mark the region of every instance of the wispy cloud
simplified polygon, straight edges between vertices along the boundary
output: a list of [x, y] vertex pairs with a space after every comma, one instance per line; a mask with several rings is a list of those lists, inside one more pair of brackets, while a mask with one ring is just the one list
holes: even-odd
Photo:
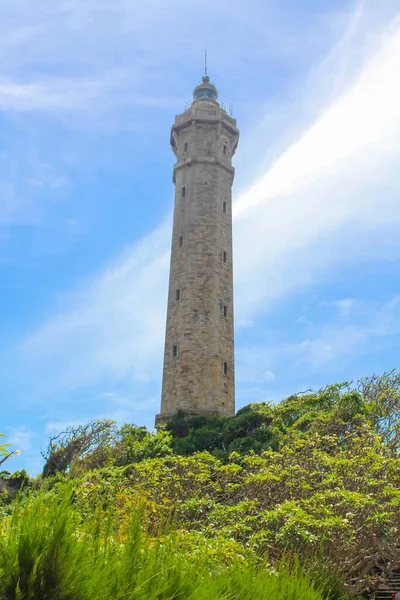
[[247, 386], [256, 384], [260, 386], [271, 383], [276, 378], [274, 373], [268, 366], [272, 364], [272, 360], [275, 354], [274, 350], [266, 344], [262, 348], [261, 346], [253, 347], [251, 346], [239, 347], [236, 353], [236, 381], [239, 386]]
[[7, 428], [7, 441], [12, 447], [12, 449], [19, 449], [22, 453], [30, 450], [34, 439], [36, 436], [34, 432], [28, 429], [24, 426], [18, 428], [12, 427]]
[[44, 430], [46, 434], [50, 436], [57, 435], [62, 432], [66, 431], [67, 427], [75, 427], [81, 424], [78, 420], [70, 419], [67, 421], [50, 421], [46, 423]]
[[[400, 334], [400, 296], [396, 296], [382, 305], [370, 302], [353, 302], [353, 306], [357, 309], [357, 317], [352, 317], [346, 312], [339, 315], [340, 319], [316, 328], [309, 327], [315, 331], [310, 336], [299, 343], [282, 349], [284, 353], [290, 355], [301, 365], [307, 363], [316, 368], [320, 368], [329, 363], [347, 358], [357, 354], [370, 352], [376, 345], [377, 341], [381, 338]], [[342, 317], [348, 317], [344, 323]], [[395, 360], [390, 367], [395, 367]]]
[[41, 112], [49, 115], [59, 113], [65, 115], [69, 113], [76, 118], [78, 112], [92, 122], [107, 113], [111, 113], [123, 109], [130, 109], [140, 106], [145, 106], [153, 108], [172, 109], [184, 103], [184, 98], [176, 96], [162, 97], [143, 94], [143, 81], [138, 81], [129, 71], [115, 70], [108, 74], [103, 73], [100, 79], [89, 79], [85, 77], [69, 77], [59, 78], [44, 76], [37, 76], [33, 82], [12, 80], [0, 79], [0, 109], [4, 112]]
[[350, 315], [358, 304], [356, 300], [352, 298], [344, 298], [339, 300], [325, 301], [325, 300], [320, 303], [322, 307], [331, 306], [337, 310], [340, 317], [349, 317]]
[[[161, 106], [158, 94], [151, 93], [163, 72], [158, 70], [151, 45], [143, 44], [164, 26], [165, 17], [171, 19], [174, 12], [170, 10], [165, 14], [162, 1], [155, 0], [140, 6], [124, 0], [116, 0], [112, 3], [99, 1], [76, 2], [68, 0], [57, 2], [33, 0], [28, 4], [15, 3], [11, 6], [1, 5], [0, 10], [0, 107], [3, 112], [41, 112], [47, 115], [67, 116], [71, 112], [75, 120], [79, 112], [86, 119], [101, 126], [101, 117], [114, 111], [113, 120], [115, 124], [118, 111], [138, 105]], [[166, 107], [183, 100], [177, 98], [169, 99], [164, 97]], [[119, 126], [126, 120], [121, 114]], [[172, 0], [169, 9], [178, 3]]]
[[265, 308], [268, 303], [296, 289], [322, 279], [328, 269], [341, 268], [372, 258], [392, 258], [399, 255], [398, 235], [400, 222], [400, 205], [397, 200], [400, 187], [400, 178], [396, 165], [400, 151], [400, 89], [394, 76], [400, 67], [400, 29], [391, 27], [379, 52], [368, 60], [354, 85], [328, 108], [322, 115], [271, 167], [263, 177], [240, 195], [234, 206], [237, 286], [237, 307], [242, 317], [254, 316], [254, 312]]
[[119, 379], [123, 378], [145, 382], [150, 378], [152, 370], [159, 371], [165, 324], [165, 292], [167, 285], [169, 255], [170, 219], [153, 233], [125, 253], [89, 284], [82, 285], [67, 301], [70, 307], [48, 322], [24, 342], [21, 351], [32, 360], [47, 365], [47, 385], [51, 388], [55, 378], [57, 386], [73, 387], [104, 379]]
[[0, 193], [0, 226], [7, 226], [17, 223], [38, 223], [47, 206], [54, 204], [69, 186], [69, 180], [54, 167], [48, 164], [38, 161], [37, 157], [33, 156], [28, 149], [18, 149], [13, 148], [8, 154], [4, 151], [0, 153], [0, 175], [2, 182]]
[[294, 144], [281, 157], [260, 180], [239, 197], [235, 204], [234, 215], [239, 217], [243, 213], [271, 199], [297, 191], [319, 177], [329, 176], [333, 168], [339, 167], [344, 168], [348, 167], [345, 161], [361, 153], [367, 152], [378, 144], [388, 151], [398, 150], [398, 132], [400, 128], [400, 88], [394, 74], [400, 70], [400, 28], [396, 28], [384, 42], [383, 48], [370, 61], [362, 71], [355, 85], [329, 108], [313, 126]]
[[29, 111], [59, 109], [69, 110], [78, 109], [88, 111], [93, 107], [94, 101], [111, 88], [104, 81], [70, 80], [66, 78], [60, 81], [52, 78], [47, 81], [41, 78], [41, 80], [33, 83], [0, 80], [0, 108], [4, 111], [8, 110], [15, 111]]
[[[100, 125], [99, 113], [110, 113], [114, 110], [133, 109], [140, 104], [173, 109], [190, 98], [181, 97], [183, 73], [188, 69], [201, 72], [203, 48], [207, 44], [212, 61], [213, 72], [235, 72], [238, 64], [246, 66], [246, 73], [250, 75], [255, 56], [269, 60], [273, 57], [285, 63], [297, 64], [299, 51], [315, 57], [316, 39], [337, 38], [337, 33], [330, 31], [331, 14], [327, 14], [317, 29], [305, 20], [300, 28], [290, 20], [283, 22], [279, 18], [279, 2], [275, 0], [265, 3], [252, 3], [251, 10], [243, 3], [226, 0], [205, 0], [198, 4], [172, 0], [167, 5], [160, 0], [152, 0], [144, 4], [125, 0], [87, 0], [83, 2], [72, 0], [32, 0], [28, 4], [17, 2], [0, 5], [0, 106], [5, 111], [40, 111], [52, 114], [73, 111], [75, 119], [77, 110]], [[115, 114], [114, 119], [120, 127], [127, 123], [126, 114]], [[232, 31], [245, 31], [246, 35], [236, 36], [232, 44]], [[164, 35], [167, 30], [177, 31], [175, 35]], [[200, 35], [193, 36], [193, 31], [201, 31]], [[325, 35], [320, 38], [321, 27]]]
[[[209, 9], [212, 9], [213, 19], [224, 19], [226, 24], [243, 19], [247, 11], [232, 7], [226, 0], [204, 0], [199, 7], [183, 3], [179, 0], [171, 0], [167, 6], [160, 0], [152, 0], [146, 4], [117, 0], [112, 3], [101, 0], [80, 2], [68, 0], [58, 2], [33, 0], [28, 4], [15, 3], [11, 6], [0, 5], [0, 107], [3, 111], [18, 112], [39, 111], [48, 114], [73, 112], [75, 120], [77, 111], [101, 127], [103, 121], [98, 117], [113, 113], [113, 121], [122, 127], [129, 122], [125, 113], [138, 106], [147, 106], [173, 110], [177, 106], [183, 105], [188, 98], [175, 93], [180, 80], [176, 65], [184, 65], [189, 54], [199, 51], [198, 60], [200, 64], [203, 42], [199, 39], [201, 51], [195, 49], [190, 23], [201, 29], [204, 24], [210, 24]], [[167, 29], [178, 29], [184, 23], [179, 36], [165, 36]], [[229, 39], [229, 28], [225, 33], [221, 29], [219, 34]], [[165, 68], [171, 62], [171, 68]]]
[[[256, 385], [256, 395], [260, 398], [278, 399], [278, 394], [273, 390], [274, 382], [287, 393], [293, 392], [287, 382], [293, 378], [307, 381], [309, 386], [313, 380], [320, 380], [319, 374], [323, 373], [324, 379], [331, 370], [354, 374], [353, 362], [355, 358], [370, 358], [371, 364], [375, 364], [381, 353], [382, 345], [387, 345], [389, 339], [398, 337], [400, 333], [400, 297], [396, 296], [382, 303], [365, 300], [352, 300], [353, 312], [338, 312], [337, 308], [347, 304], [347, 299], [322, 302], [312, 305], [307, 320], [303, 317], [295, 329], [296, 342], [288, 342], [284, 333], [273, 330], [273, 338], [268, 330], [261, 344], [258, 339], [254, 342], [248, 341], [246, 345], [239, 348], [236, 358], [238, 395], [241, 400], [252, 401], [253, 392], [252, 386]], [[325, 314], [317, 318], [313, 313], [316, 309], [322, 307]], [[392, 356], [392, 362], [387, 363], [386, 368], [396, 367], [396, 360]], [[357, 371], [356, 376], [366, 375], [368, 373]]]

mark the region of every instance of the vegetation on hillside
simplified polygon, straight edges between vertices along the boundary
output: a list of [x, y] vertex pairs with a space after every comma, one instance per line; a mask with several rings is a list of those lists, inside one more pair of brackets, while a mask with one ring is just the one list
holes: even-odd
[[[50, 540], [47, 550], [37, 540], [58, 534], [54, 514], [62, 505], [69, 520], [65, 527], [65, 545], [77, 540], [76, 551], [88, 556], [71, 558], [93, 572], [93, 590], [59, 598], [110, 598], [95, 593], [104, 575], [111, 590], [113, 580], [106, 566], [114, 564], [116, 582], [128, 577], [127, 552], [136, 552], [137, 582], [120, 584], [122, 589], [131, 589], [131, 598], [201, 598], [204, 589], [210, 598], [336, 598], [343, 597], [342, 580], [348, 593], [354, 596], [373, 590], [396, 562], [396, 546], [400, 545], [400, 373], [394, 372], [361, 380], [356, 385], [336, 384], [314, 393], [294, 395], [275, 406], [266, 403], [249, 405], [232, 418], [175, 416], [167, 426], [155, 433], [128, 423], [119, 429], [110, 421], [97, 421], [78, 428], [71, 428], [52, 439], [45, 454], [46, 464], [42, 475], [17, 501], [4, 497], [3, 538], [0, 554], [0, 580], [9, 578], [14, 564], [14, 588], [18, 562], [9, 553], [37, 552], [43, 558], [55, 542]], [[310, 593], [297, 596], [280, 588], [270, 592], [267, 585], [286, 585], [284, 581], [295, 581], [299, 590], [305, 568]], [[46, 535], [29, 529], [29, 514], [45, 513]], [[154, 586], [165, 584], [164, 592], [142, 592], [152, 569], [165, 575], [153, 576]], [[67, 583], [75, 567], [64, 557], [59, 567]], [[25, 567], [28, 579], [41, 572], [32, 556]], [[89, 564], [95, 545], [99, 553], [98, 567]], [[34, 598], [28, 595], [6, 595], [0, 590], [0, 598]], [[168, 576], [175, 578], [173, 596]], [[165, 560], [166, 572], [155, 561]], [[20, 548], [29, 539], [29, 552]], [[301, 557], [301, 566], [295, 567], [296, 556]], [[236, 584], [228, 586], [228, 574]], [[257, 597], [257, 589], [269, 590]], [[282, 565], [282, 556], [291, 569]]]
[[101, 508], [83, 514], [74, 500], [74, 494], [70, 485], [66, 484], [61, 494], [40, 493], [36, 497], [31, 495], [23, 504], [16, 502], [11, 515], [2, 519], [0, 543], [0, 599], [5, 600], [238, 600], [252, 600], [256, 598], [275, 598], [279, 600], [322, 600], [327, 597], [322, 582], [306, 573], [295, 561], [290, 564], [279, 563], [275, 569], [268, 568], [265, 562], [250, 557], [244, 558], [240, 553], [228, 560], [222, 551], [213, 554], [206, 542], [197, 545], [197, 552], [192, 553], [189, 542], [176, 533], [159, 531], [157, 535], [150, 536], [145, 530], [140, 510], [131, 510], [124, 529], [119, 526], [117, 513], [109, 510], [105, 516]]

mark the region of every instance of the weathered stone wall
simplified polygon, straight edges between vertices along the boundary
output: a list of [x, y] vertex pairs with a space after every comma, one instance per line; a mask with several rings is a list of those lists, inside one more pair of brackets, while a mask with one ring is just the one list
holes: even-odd
[[177, 159], [174, 169], [174, 180], [176, 187], [165, 347], [161, 412], [156, 419], [157, 424], [179, 409], [192, 414], [217, 414], [227, 416], [235, 413], [234, 386], [234, 356], [231, 189], [234, 173], [231, 163], [239, 135], [235, 122], [213, 100], [201, 99], [194, 102], [190, 110], [178, 116], [172, 129], [171, 143]]

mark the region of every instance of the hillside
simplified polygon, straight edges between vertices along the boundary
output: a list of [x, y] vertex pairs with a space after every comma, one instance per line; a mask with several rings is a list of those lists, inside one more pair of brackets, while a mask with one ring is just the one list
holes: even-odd
[[[144, 545], [146, 556], [171, 545], [169, 555], [180, 556], [178, 561], [206, 577], [204, 569], [220, 582], [228, 574], [253, 572], [254, 585], [267, 586], [265, 577], [303, 577], [305, 567], [317, 587], [323, 585], [316, 598], [343, 598], [342, 579], [347, 593], [353, 596], [372, 591], [392, 565], [399, 544], [400, 500], [399, 420], [400, 400], [400, 373], [391, 373], [362, 380], [355, 385], [337, 384], [316, 392], [292, 396], [278, 405], [252, 404], [230, 419], [198, 417], [187, 419], [180, 413], [158, 434], [128, 424], [119, 429], [111, 421], [98, 421], [79, 428], [71, 428], [49, 443], [43, 477], [25, 483], [20, 503], [30, 503], [32, 512], [41, 510], [50, 524], [61, 500], [69, 506], [71, 522], [64, 527], [72, 527], [79, 542], [98, 539], [99, 546], [125, 548], [132, 534], [132, 515], [136, 515], [136, 534]], [[9, 515], [20, 510], [15, 500], [3, 493], [3, 531], [8, 531]], [[211, 597], [258, 597], [245, 595], [239, 584], [236, 592], [228, 587]], [[6, 569], [5, 562], [8, 532], [2, 542], [0, 569]], [[280, 591], [274, 593], [276, 598], [307, 598]], [[6, 595], [0, 585], [0, 598], [29, 597]], [[142, 597], [166, 598], [181, 597], [169, 594]], [[301, 569], [295, 566], [296, 556], [300, 557]], [[3, 476], [13, 482], [13, 476], [3, 472]], [[281, 565], [282, 556], [290, 569]]]

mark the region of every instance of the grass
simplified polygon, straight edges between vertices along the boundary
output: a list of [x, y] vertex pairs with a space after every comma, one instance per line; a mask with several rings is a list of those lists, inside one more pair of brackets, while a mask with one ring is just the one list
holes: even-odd
[[180, 549], [178, 539], [172, 534], [152, 538], [143, 533], [138, 512], [133, 513], [128, 533], [122, 539], [117, 533], [112, 513], [108, 518], [88, 515], [84, 520], [75, 507], [71, 490], [65, 492], [59, 496], [42, 492], [25, 500], [15, 502], [11, 516], [3, 518], [0, 522], [0, 600], [240, 600], [270, 599], [277, 600], [326, 600], [331, 597], [325, 592], [323, 583], [316, 584], [297, 563], [290, 568], [283, 563], [272, 573], [264, 562], [235, 561], [228, 566], [220, 562], [211, 563]]

